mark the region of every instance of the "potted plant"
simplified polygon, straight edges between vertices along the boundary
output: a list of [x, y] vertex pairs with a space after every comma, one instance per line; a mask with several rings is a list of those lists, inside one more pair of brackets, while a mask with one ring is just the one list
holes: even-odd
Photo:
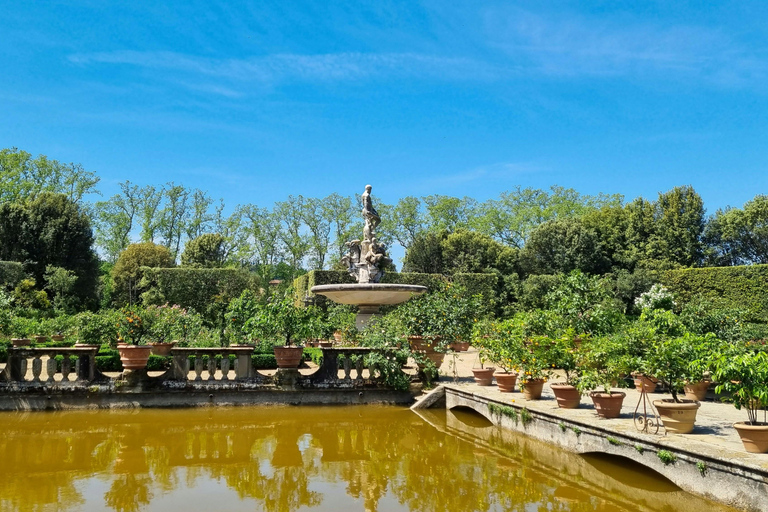
[[118, 330], [118, 344], [117, 348], [120, 355], [122, 365], [125, 370], [140, 370], [146, 368], [151, 350], [150, 346], [144, 344], [146, 331], [145, 320], [145, 311], [140, 307], [135, 306], [128, 308], [124, 308], [117, 324]]
[[643, 359], [642, 365], [645, 372], [653, 375], [670, 391], [672, 399], [653, 400], [653, 404], [658, 411], [667, 432], [685, 434], [693, 431], [696, 415], [701, 403], [697, 401], [678, 397], [679, 393], [683, 388], [684, 383], [690, 379], [689, 374], [690, 361], [695, 356], [693, 347], [702, 341], [700, 337], [687, 333], [683, 336], [669, 337], [660, 335], [651, 344]]
[[473, 331], [472, 342], [478, 349], [481, 356], [493, 362], [498, 368], [494, 374], [500, 392], [513, 392], [518, 376], [514, 370], [521, 360], [523, 351], [522, 335], [519, 322], [515, 318], [496, 323], [486, 320], [477, 323]]
[[519, 366], [521, 383], [521, 390], [526, 399], [531, 400], [535, 400], [540, 399], [544, 384], [551, 368], [551, 364], [548, 359], [551, 340], [545, 336], [533, 336], [524, 342], [523, 352], [521, 357]]
[[327, 318], [325, 322], [324, 337], [329, 340], [333, 338], [334, 342], [338, 345], [342, 344], [345, 340], [354, 340], [357, 334], [357, 329], [355, 321], [355, 314], [351, 306], [342, 304], [334, 304], [327, 307]]
[[[735, 407], [739, 410], [743, 408], [747, 410], [748, 422], [738, 422], [733, 425], [739, 434], [746, 451], [754, 453], [768, 453], [768, 423], [765, 410], [768, 399], [768, 355], [765, 351], [746, 346], [733, 346], [727, 348], [716, 356], [714, 378], [719, 383], [716, 387], [716, 393], [728, 392]], [[763, 409], [762, 419], [758, 417], [758, 412]]]
[[259, 335], [265, 339], [281, 340], [274, 345], [274, 353], [279, 368], [288, 369], [296, 368], [301, 364], [303, 357], [303, 346], [293, 344], [299, 341], [313, 336], [313, 332], [317, 327], [318, 310], [315, 306], [303, 307], [295, 307], [291, 291], [281, 295], [275, 294], [264, 304], [259, 304], [254, 317], [248, 319], [245, 324], [246, 331]]
[[564, 372], [565, 381], [552, 382], [550, 386], [556, 399], [559, 408], [576, 408], [580, 405], [581, 393], [577, 387], [578, 382], [581, 375], [581, 369], [577, 362], [577, 344], [575, 340], [578, 339], [579, 347], [590, 335], [584, 334], [575, 337], [569, 329], [565, 334], [554, 340], [550, 346], [548, 358], [553, 369], [549, 372], [553, 375], [555, 369]]
[[620, 334], [610, 336], [595, 336], [583, 342], [578, 354], [578, 362], [582, 373], [576, 387], [582, 394], [588, 393], [593, 402], [597, 415], [603, 418], [617, 418], [621, 413], [621, 409], [626, 393], [612, 390], [615, 383], [627, 374], [626, 355], [626, 338]]
[[713, 360], [713, 354], [717, 352], [719, 341], [713, 333], [707, 333], [696, 340], [692, 340], [691, 350], [688, 363], [687, 377], [683, 387], [686, 398], [692, 400], [703, 401], [711, 384], [711, 379]]

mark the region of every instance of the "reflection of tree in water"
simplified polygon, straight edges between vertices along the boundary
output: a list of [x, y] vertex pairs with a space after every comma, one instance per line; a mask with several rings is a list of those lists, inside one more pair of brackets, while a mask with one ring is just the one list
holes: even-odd
[[112, 481], [110, 488], [105, 494], [104, 498], [106, 504], [117, 512], [135, 512], [140, 510], [141, 506], [148, 505], [152, 497], [152, 493], [150, 492], [151, 478], [147, 475], [136, 475], [128, 473], [119, 475]]

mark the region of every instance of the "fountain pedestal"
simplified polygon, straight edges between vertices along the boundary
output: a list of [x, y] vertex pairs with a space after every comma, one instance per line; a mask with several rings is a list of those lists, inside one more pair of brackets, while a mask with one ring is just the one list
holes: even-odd
[[427, 287], [416, 285], [369, 283], [358, 283], [356, 284], [341, 284], [319, 285], [311, 288], [312, 293], [326, 296], [331, 300], [338, 303], [358, 306], [358, 313], [356, 317], [356, 325], [358, 330], [362, 330], [372, 318], [379, 314], [380, 306], [399, 304], [427, 291]]

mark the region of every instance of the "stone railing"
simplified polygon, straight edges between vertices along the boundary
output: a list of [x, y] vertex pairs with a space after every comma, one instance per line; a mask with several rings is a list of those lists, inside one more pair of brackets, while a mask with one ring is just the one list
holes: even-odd
[[[344, 387], [378, 383], [381, 379], [381, 372], [375, 367], [365, 368], [364, 363], [364, 357], [377, 350], [372, 348], [350, 347], [348, 348], [322, 348], [323, 356], [323, 363], [316, 372], [308, 376], [310, 384]], [[366, 369], [368, 373], [367, 378], [363, 373]]]
[[[38, 348], [20, 347], [8, 349], [8, 360], [5, 368], [0, 375], [0, 382], [15, 384], [22, 384], [33, 387], [42, 386], [87, 384], [93, 382], [103, 376], [95, 368], [95, 358], [99, 347], [72, 347]], [[60, 371], [56, 356], [62, 356]], [[73, 365], [71, 357], [77, 357]]]
[[[207, 348], [175, 348], [171, 349], [172, 367], [165, 379], [179, 381], [194, 381], [198, 382], [205, 381], [243, 381], [251, 379], [257, 376], [252, 366], [251, 357], [254, 351], [254, 347], [246, 346], [235, 347]], [[231, 364], [230, 355], [235, 355], [234, 365]], [[230, 378], [230, 371], [234, 369], [234, 377]], [[207, 364], [204, 364], [204, 356], [207, 356]], [[190, 356], [195, 357], [190, 363]], [[204, 380], [203, 372], [207, 373]], [[190, 376], [191, 371], [195, 376]]]

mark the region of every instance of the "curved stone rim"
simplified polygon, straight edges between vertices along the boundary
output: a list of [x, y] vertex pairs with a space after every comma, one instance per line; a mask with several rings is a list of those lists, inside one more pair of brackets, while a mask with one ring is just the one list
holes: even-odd
[[318, 293], [338, 291], [372, 291], [376, 290], [389, 291], [406, 291], [419, 294], [427, 292], [427, 287], [420, 285], [399, 284], [387, 283], [349, 283], [347, 284], [338, 284], [318, 285], [314, 286], [309, 290], [313, 293]]

